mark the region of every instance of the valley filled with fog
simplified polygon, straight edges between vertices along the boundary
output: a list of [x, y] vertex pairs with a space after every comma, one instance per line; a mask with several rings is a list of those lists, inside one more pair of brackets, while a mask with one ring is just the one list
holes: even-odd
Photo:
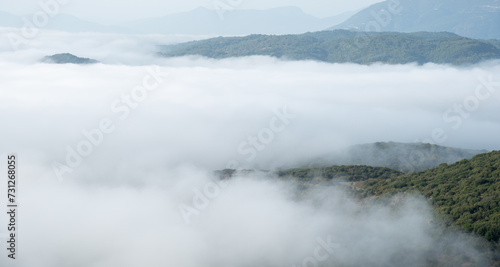
[[[500, 123], [500, 61], [461, 66], [426, 64], [386, 65], [331, 64], [312, 61], [295, 61], [259, 56], [215, 60], [196, 56], [172, 58], [156, 56], [157, 46], [212, 37], [70, 33], [47, 31], [14, 50], [8, 40], [9, 28], [0, 29], [0, 89], [1, 146], [4, 152], [16, 152], [20, 157], [20, 253], [19, 266], [181, 266], [185, 267], [230, 266], [313, 266], [314, 262], [328, 266], [402, 266], [420, 266], [430, 260], [442, 260], [443, 254], [450, 258], [450, 266], [473, 259], [479, 266], [488, 266], [488, 256], [481, 239], [445, 228], [433, 212], [428, 200], [417, 196], [398, 196], [378, 202], [358, 201], [347, 192], [331, 184], [314, 188], [298, 196], [297, 182], [276, 179], [268, 173], [241, 174], [228, 181], [219, 181], [212, 171], [226, 169], [275, 170], [305, 166], [322, 157], [353, 145], [378, 142], [433, 143], [442, 146], [491, 151], [499, 149]], [[40, 58], [57, 53], [69, 53], [98, 60], [102, 63], [85, 65], [40, 63]]]

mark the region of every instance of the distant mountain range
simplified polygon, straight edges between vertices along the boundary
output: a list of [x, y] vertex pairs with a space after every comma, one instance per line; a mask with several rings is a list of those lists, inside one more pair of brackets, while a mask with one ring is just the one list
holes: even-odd
[[132, 29], [137, 32], [148, 33], [177, 34], [198, 34], [221, 35], [239, 35], [259, 33], [260, 34], [291, 34], [304, 33], [310, 31], [320, 31], [332, 25], [340, 23], [350, 17], [354, 13], [346, 13], [341, 15], [321, 19], [305, 13], [299, 7], [282, 7], [264, 10], [247, 10], [239, 9], [229, 10], [219, 13], [215, 10], [200, 7], [192, 11], [156, 18], [132, 21], [120, 25]]
[[414, 62], [421, 64], [429, 63], [448, 64], [468, 64], [493, 59], [500, 59], [500, 49], [497, 42], [471, 39], [463, 37], [450, 33], [431, 33], [427, 32], [407, 33], [365, 33], [361, 35], [356, 32], [341, 30], [335, 30], [293, 35], [251, 35], [243, 37], [221, 37], [198, 41], [166, 46], [160, 46], [160, 55], [170, 57], [192, 55], [199, 55], [212, 58], [221, 58], [264, 55], [293, 60], [314, 60], [332, 63], [342, 63], [349, 62], [363, 64], [369, 64], [378, 62], [392, 64], [404, 64]]
[[[343, 14], [326, 18], [318, 18], [305, 13], [299, 7], [282, 7], [264, 10], [247, 10], [239, 9], [220, 11], [200, 7], [191, 11], [168, 15], [160, 17], [129, 21], [110, 26], [84, 20], [71, 15], [61, 14], [54, 17], [44, 28], [48, 29], [72, 32], [91, 32], [145, 34], [181, 34], [204, 35], [241, 35], [257, 33], [264, 34], [287, 34], [304, 33], [310, 31], [319, 31], [344, 21], [356, 12], [347, 12]], [[23, 17], [0, 11], [0, 27], [11, 27], [22, 28], [25, 24]], [[29, 20], [30, 16], [25, 16]]]
[[[165, 34], [216, 35], [226, 36], [233, 35], [264, 34], [296, 34], [326, 30], [343, 29], [365, 32], [417, 32], [421, 31], [436, 32], [450, 32], [462, 36], [477, 39], [500, 39], [500, 0], [387, 0], [368, 7], [358, 12], [348, 12], [335, 16], [324, 18], [318, 18], [305, 13], [299, 7], [281, 7], [264, 10], [231, 9], [223, 10], [216, 10], [200, 7], [191, 11], [167, 15], [160, 17], [128, 21], [114, 25], [104, 25], [88, 21], [66, 14], [60, 14], [54, 17], [45, 28], [49, 29], [73, 32], [83, 32]], [[0, 27], [22, 27], [24, 23], [23, 17], [0, 11]]]
[[389, 0], [375, 4], [367, 8], [362, 10], [344, 22], [329, 29], [345, 29], [363, 31], [377, 31], [412, 32], [425, 31], [436, 32], [445, 31], [455, 33], [462, 36], [479, 39], [500, 39], [500, 0], [397, 0]]

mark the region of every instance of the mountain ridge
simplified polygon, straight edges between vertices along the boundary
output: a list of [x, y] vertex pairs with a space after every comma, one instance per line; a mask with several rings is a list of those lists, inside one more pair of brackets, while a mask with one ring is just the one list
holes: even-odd
[[351, 146], [340, 152], [323, 158], [322, 166], [339, 165], [364, 165], [376, 167], [384, 167], [401, 171], [405, 173], [423, 171], [437, 167], [441, 164], [452, 164], [464, 159], [469, 159], [479, 154], [489, 152], [486, 150], [464, 149], [425, 143], [409, 143], [387, 142], [377, 142]]
[[[449, 0], [421, 0], [417, 1], [405, 0], [386, 0], [386, 1], [374, 4], [360, 11], [344, 22], [329, 28], [327, 30], [342, 29], [348, 29], [369, 32], [374, 30], [396, 32], [439, 31], [446, 31], [455, 33], [462, 36], [477, 39], [500, 39], [500, 0], [477, 0], [473, 1], [461, 0], [457, 0], [453, 1]], [[391, 12], [390, 5], [398, 7], [398, 12]]]
[[246, 9], [216, 10], [200, 7], [193, 10], [154, 18], [135, 20], [119, 24], [122, 26], [130, 28], [142, 33], [182, 34], [236, 35], [253, 34], [294, 34], [322, 30], [332, 23], [339, 23], [349, 17], [350, 13], [324, 18], [318, 18], [306, 13], [300, 8], [293, 6], [284, 6], [282, 7], [273, 8], [262, 10]]
[[[70, 14], [61, 13], [51, 19], [44, 29], [72, 32], [90, 32], [113, 33], [142, 34], [181, 34], [204, 35], [239, 35], [260, 33], [261, 34], [288, 34], [322, 30], [334, 24], [340, 23], [350, 17], [355, 12], [345, 12], [341, 14], [324, 18], [319, 18], [306, 13], [298, 7], [292, 6], [283, 6], [264, 10], [246, 9], [237, 8], [225, 10], [208, 9], [202, 6], [189, 11], [148, 18], [131, 20], [107, 25], [86, 20]], [[22, 28], [25, 24], [23, 17], [8, 12], [0, 11], [0, 27]], [[33, 15], [24, 15], [29, 20]]]
[[430, 32], [402, 33], [384, 32], [380, 33], [370, 32], [360, 36], [357, 32], [342, 30], [312, 32], [296, 35], [250, 35], [242, 37], [220, 37], [174, 45], [160, 46], [159, 54], [166, 57], [197, 55], [213, 58], [224, 58], [260, 55], [295, 60], [314, 60], [332, 63], [348, 63], [369, 64], [373, 63], [404, 64], [416, 62], [420, 64], [430, 63], [443, 64], [453, 64], [457, 65], [478, 63], [484, 60], [500, 59], [500, 49], [491, 42], [462, 37], [452, 33], [434, 33]]

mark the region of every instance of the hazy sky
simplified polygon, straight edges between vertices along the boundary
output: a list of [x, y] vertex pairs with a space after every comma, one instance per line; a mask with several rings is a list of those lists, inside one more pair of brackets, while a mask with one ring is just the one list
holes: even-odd
[[[209, 8], [213, 8], [219, 1], [223, 3], [231, 3], [235, 8], [242, 9], [264, 9], [282, 6], [297, 6], [301, 8], [306, 12], [321, 17], [332, 16], [347, 11], [360, 9], [374, 3], [383, 2], [380, 0], [355, 0], [351, 1], [335, 0], [273, 0], [269, 1], [261, 0], [193, 0], [183, 1], [161, 0], [124, 1], [108, 0], [60, 0], [60, 2], [69, 2], [64, 5], [62, 13], [69, 13], [79, 17], [101, 22], [113, 22], [139, 18], [160, 16], [173, 13], [188, 11], [197, 7], [202, 6]], [[19, 1], [11, 0], [0, 0], [0, 10], [18, 14], [30, 14], [40, 10], [37, 0], [23, 0]], [[52, 0], [43, 0], [40, 2], [48, 2]]]

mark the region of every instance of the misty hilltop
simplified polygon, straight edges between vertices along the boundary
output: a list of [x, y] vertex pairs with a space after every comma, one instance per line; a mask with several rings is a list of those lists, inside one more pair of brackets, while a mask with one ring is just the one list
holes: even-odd
[[87, 58], [81, 58], [69, 53], [62, 53], [60, 54], [56, 54], [42, 58], [40, 61], [44, 63], [59, 64], [95, 64], [100, 62], [98, 61], [93, 59]]
[[430, 63], [447, 64], [464, 64], [477, 63], [485, 60], [500, 59], [500, 49], [496, 43], [462, 37], [452, 33], [431, 33], [427, 32], [409, 33], [366, 33], [362, 35], [356, 32], [341, 30], [308, 33], [297, 35], [251, 35], [243, 37], [221, 37], [198, 41], [166, 46], [160, 46], [160, 56], [171, 57], [191, 55], [198, 55], [213, 58], [223, 58], [261, 55], [294, 60], [314, 60], [332, 63], [342, 63], [349, 62], [363, 64], [377, 63], [402, 64], [416, 62], [420, 64]]
[[427, 170], [438, 166], [443, 163], [450, 164], [457, 162], [464, 159], [469, 159], [479, 154], [489, 152], [485, 150], [474, 150], [446, 147], [432, 144], [416, 143], [376, 142], [378, 143], [363, 144], [352, 146], [341, 152], [331, 156], [327, 156], [318, 161], [325, 165], [364, 165], [380, 167], [385, 167], [405, 172], [411, 172]]
[[500, 1], [496, 0], [420, 0], [416, 1], [410, 0], [389, 0], [375, 4], [357, 13], [346, 21], [329, 29], [346, 29], [362, 31], [383, 31], [406, 32], [428, 31], [435, 32], [445, 31], [455, 33], [459, 35], [471, 38], [486, 39], [500, 39]]
[[[269, 174], [282, 180], [295, 179], [301, 190], [298, 198], [308, 198], [313, 194], [317, 194], [318, 187], [342, 186], [346, 190], [350, 191], [360, 200], [384, 202], [388, 200], [394, 201], [393, 197], [407, 195], [422, 195], [432, 203], [436, 214], [445, 221], [447, 226], [452, 228], [457, 226], [463, 231], [476, 234], [488, 240], [496, 252], [495, 264], [485, 266], [500, 266], [500, 260], [498, 252], [498, 243], [500, 239], [500, 205], [498, 201], [498, 193], [500, 189], [500, 150], [477, 155], [470, 159], [465, 159], [450, 165], [442, 164], [435, 168], [424, 171], [407, 174], [387, 168], [357, 165], [353, 165], [307, 168], [297, 168], [271, 172]], [[252, 176], [252, 171], [223, 170], [215, 173], [225, 179], [240, 176]], [[463, 266], [461, 265], [453, 265], [453, 260], [444, 258], [436, 259], [421, 266]], [[463, 258], [465, 262], [473, 262], [479, 259]], [[471, 266], [484, 266], [479, 264]]]

